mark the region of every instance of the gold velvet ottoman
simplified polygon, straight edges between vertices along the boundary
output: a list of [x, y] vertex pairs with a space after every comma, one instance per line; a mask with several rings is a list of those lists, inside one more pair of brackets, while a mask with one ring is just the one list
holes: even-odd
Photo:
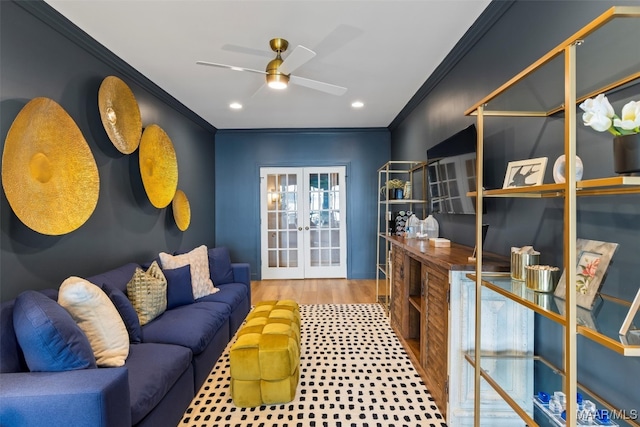
[[234, 404], [239, 407], [253, 407], [265, 404], [275, 404], [288, 402], [294, 399], [299, 377], [300, 343], [300, 316], [298, 303], [291, 300], [281, 300], [279, 301], [266, 301], [256, 304], [247, 317], [245, 322], [238, 332], [236, 340], [230, 350], [231, 393]]

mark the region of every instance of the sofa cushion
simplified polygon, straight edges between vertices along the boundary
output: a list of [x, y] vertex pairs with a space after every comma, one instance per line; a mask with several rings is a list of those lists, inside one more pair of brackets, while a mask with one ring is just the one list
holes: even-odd
[[127, 295], [138, 315], [141, 326], [149, 322], [164, 312], [167, 305], [166, 292], [167, 283], [164, 275], [158, 264], [154, 262], [146, 271], [139, 267], [135, 269], [133, 275], [127, 285]]
[[153, 321], [143, 327], [143, 333], [144, 341], [180, 345], [191, 349], [194, 355], [200, 354], [206, 347], [217, 332], [224, 324], [230, 315], [231, 311], [228, 305], [215, 302], [198, 302], [178, 307], [167, 311]]
[[27, 365], [31, 371], [62, 371], [91, 368], [96, 368], [96, 361], [90, 344], [86, 336], [67, 311], [55, 301], [41, 293], [29, 290], [21, 293], [16, 299], [13, 312], [13, 321], [17, 339], [22, 349]]
[[28, 370], [22, 352], [18, 343], [13, 324], [13, 311], [15, 300], [10, 300], [0, 304], [0, 373], [8, 373], [23, 372]]
[[120, 315], [124, 323], [128, 333], [130, 343], [138, 343], [142, 342], [142, 332], [141, 327], [137, 313], [127, 296], [119, 289], [106, 283], [102, 285], [103, 292], [104, 291], [113, 303]]
[[99, 284], [106, 283], [126, 293], [127, 285], [134, 273], [136, 269], [140, 267], [140, 265], [133, 263], [128, 263], [119, 267], [97, 275], [85, 278], [92, 283]]
[[165, 269], [163, 272], [167, 280], [167, 309], [172, 309], [184, 305], [190, 304], [194, 302], [191, 280], [190, 265], [186, 265], [175, 269]]
[[191, 268], [192, 284], [193, 295], [196, 299], [219, 291], [214, 286], [210, 276], [207, 246], [202, 245], [185, 254], [173, 255], [163, 252], [159, 254], [163, 269], [172, 269], [184, 266], [189, 264]]
[[131, 420], [134, 425], [140, 421], [157, 405], [185, 371], [191, 366], [192, 354], [189, 349], [180, 346], [152, 343], [131, 344], [130, 353], [125, 365], [128, 369], [131, 409]]
[[247, 298], [248, 293], [248, 289], [246, 285], [237, 283], [228, 283], [217, 286], [220, 290], [217, 293], [203, 297], [197, 300], [199, 302], [203, 301], [214, 302], [220, 302], [229, 305], [233, 312], [239, 305], [239, 304]]
[[208, 255], [210, 274], [214, 286], [218, 287], [223, 284], [234, 282], [234, 278], [229, 251], [226, 247], [218, 247], [208, 249]]
[[66, 309], [86, 335], [91, 345], [98, 367], [116, 367], [123, 366], [129, 352], [129, 337], [123, 321], [118, 311], [107, 295], [100, 287], [81, 278], [73, 276], [64, 280], [59, 289], [58, 303]]

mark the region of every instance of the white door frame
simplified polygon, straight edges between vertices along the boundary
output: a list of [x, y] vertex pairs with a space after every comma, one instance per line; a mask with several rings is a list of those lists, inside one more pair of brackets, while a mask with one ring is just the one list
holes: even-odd
[[[326, 167], [260, 167], [260, 197], [261, 273], [262, 279], [346, 278], [347, 229], [346, 218], [346, 166], [328, 166]], [[312, 189], [311, 181], [316, 184]]]

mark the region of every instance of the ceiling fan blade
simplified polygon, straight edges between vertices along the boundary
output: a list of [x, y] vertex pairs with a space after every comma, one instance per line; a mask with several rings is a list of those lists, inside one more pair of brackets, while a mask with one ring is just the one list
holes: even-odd
[[260, 74], [268, 74], [264, 71], [258, 70], [242, 67], [216, 63], [203, 61], [196, 61], [196, 64], [201, 65], [213, 66], [214, 67], [230, 69], [236, 71], [243, 71], [255, 73]]
[[284, 60], [278, 69], [282, 74], [290, 74], [298, 68], [313, 58], [317, 54], [304, 46], [298, 45]]
[[236, 45], [230, 44], [226, 44], [220, 47], [223, 50], [238, 53], [246, 54], [268, 58], [273, 58], [273, 52], [269, 50], [270, 51]]
[[334, 95], [340, 96], [344, 94], [347, 90], [347, 88], [331, 84], [309, 79], [304, 78], [296, 76], [290, 76], [290, 83], [306, 87], [327, 93]]

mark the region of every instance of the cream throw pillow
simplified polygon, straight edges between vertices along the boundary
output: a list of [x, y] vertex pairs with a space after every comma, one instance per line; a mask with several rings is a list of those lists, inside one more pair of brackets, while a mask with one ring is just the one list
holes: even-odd
[[188, 264], [190, 265], [193, 296], [196, 299], [218, 292], [219, 289], [214, 287], [213, 283], [210, 277], [209, 266], [208, 251], [206, 245], [202, 245], [189, 252], [184, 254], [174, 256], [167, 253], [161, 252], [159, 255], [163, 269], [173, 269], [182, 267]]
[[138, 267], [127, 285], [127, 295], [138, 315], [139, 320], [141, 327], [157, 317], [165, 311], [167, 306], [167, 281], [161, 269], [155, 260], [146, 272]]
[[67, 310], [78, 325], [83, 331], [88, 339], [99, 367], [116, 367], [123, 366], [129, 353], [129, 337], [124, 323], [118, 311], [108, 296], [99, 287], [84, 279], [72, 276], [66, 279], [59, 288], [58, 303]]

